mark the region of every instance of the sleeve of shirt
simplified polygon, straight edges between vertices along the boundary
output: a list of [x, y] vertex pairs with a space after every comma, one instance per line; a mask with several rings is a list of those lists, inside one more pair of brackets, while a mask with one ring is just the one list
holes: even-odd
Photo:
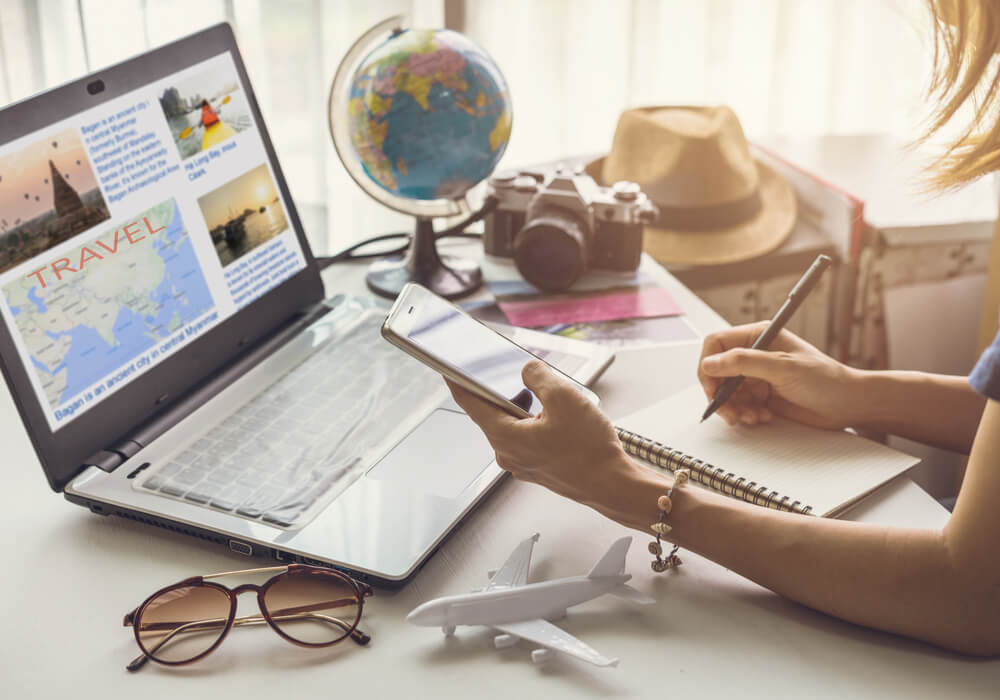
[[989, 346], [985, 349], [969, 377], [969, 383], [974, 390], [988, 398], [1000, 402], [1000, 331]]

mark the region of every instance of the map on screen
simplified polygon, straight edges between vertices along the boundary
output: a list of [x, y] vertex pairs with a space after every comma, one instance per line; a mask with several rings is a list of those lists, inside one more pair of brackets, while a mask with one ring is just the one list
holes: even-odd
[[2, 289], [41, 381], [47, 401], [55, 410], [72, 411], [72, 406], [60, 405], [118, 368], [121, 379], [142, 368], [133, 363], [143, 354], [213, 307], [212, 297], [175, 201], [171, 199], [147, 210], [120, 227], [107, 230], [28, 275], [16, 278]]

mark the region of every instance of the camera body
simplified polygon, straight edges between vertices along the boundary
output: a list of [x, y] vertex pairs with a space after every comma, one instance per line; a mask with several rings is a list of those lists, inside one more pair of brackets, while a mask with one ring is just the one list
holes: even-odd
[[536, 287], [548, 291], [560, 291], [569, 287], [587, 270], [630, 272], [638, 268], [642, 250], [643, 226], [654, 221], [659, 212], [635, 182], [621, 181], [610, 187], [602, 187], [582, 171], [560, 167], [550, 171], [500, 172], [488, 180], [488, 195], [497, 199], [497, 206], [485, 219], [484, 250], [487, 255], [513, 259], [522, 276]]

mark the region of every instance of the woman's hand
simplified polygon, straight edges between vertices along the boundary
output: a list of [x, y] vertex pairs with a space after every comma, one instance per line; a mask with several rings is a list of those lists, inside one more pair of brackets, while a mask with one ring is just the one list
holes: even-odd
[[831, 429], [841, 429], [850, 425], [861, 415], [865, 399], [860, 384], [863, 373], [841, 364], [787, 330], [782, 330], [767, 350], [754, 350], [749, 348], [767, 325], [766, 321], [735, 327], [707, 336], [704, 342], [697, 375], [709, 400], [724, 378], [743, 374], [746, 379], [735, 394], [718, 410], [718, 414], [731, 425], [742, 423], [751, 425], [769, 421], [774, 414], [812, 426]]
[[455, 400], [482, 429], [495, 451], [499, 466], [512, 473], [515, 478], [540, 484], [561, 495], [601, 510], [602, 499], [606, 498], [610, 485], [625, 471], [633, 469], [634, 465], [624, 452], [612, 424], [596, 406], [543, 363], [536, 360], [525, 365], [522, 372], [523, 383], [537, 396], [543, 406], [542, 413], [532, 418], [517, 419], [452, 382], [447, 382]]

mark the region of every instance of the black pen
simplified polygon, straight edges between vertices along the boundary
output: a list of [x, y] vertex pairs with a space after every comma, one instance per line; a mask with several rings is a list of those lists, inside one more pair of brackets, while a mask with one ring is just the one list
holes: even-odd
[[[771, 343], [813, 288], [832, 261], [829, 256], [821, 254], [815, 260], [789, 293], [787, 298], [765, 329], [752, 345], [751, 349], [767, 349]], [[726, 378], [717, 389], [702, 417], [702, 422], [714, 413], [734, 394], [745, 378], [742, 374]]]

